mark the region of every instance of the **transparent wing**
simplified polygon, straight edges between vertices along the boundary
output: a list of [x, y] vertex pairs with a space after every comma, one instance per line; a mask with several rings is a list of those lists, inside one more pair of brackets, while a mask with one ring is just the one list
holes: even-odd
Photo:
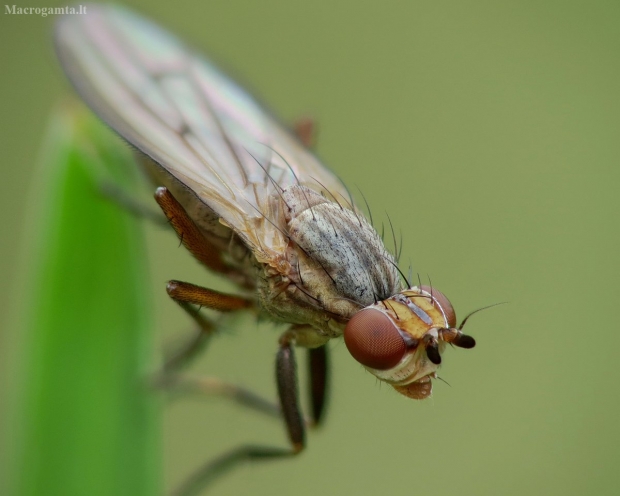
[[88, 5], [88, 14], [67, 16], [60, 20], [56, 29], [57, 52], [66, 73], [83, 98], [112, 128], [188, 187], [229, 226], [243, 237], [253, 250], [273, 248], [273, 229], [260, 229], [270, 197], [280, 189], [299, 183], [319, 192], [326, 190], [340, 199], [349, 195], [339, 180], [316, 159], [292, 134], [258, 106], [246, 92], [216, 69], [208, 60], [194, 53], [176, 38], [156, 25], [121, 7]]

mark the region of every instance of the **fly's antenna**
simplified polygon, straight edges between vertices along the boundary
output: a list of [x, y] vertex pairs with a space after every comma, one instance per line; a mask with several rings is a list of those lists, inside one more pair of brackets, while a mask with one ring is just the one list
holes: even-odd
[[479, 312], [497, 306], [509, 303], [507, 302], [498, 302], [500, 303], [495, 303], [475, 310], [466, 315], [466, 316], [461, 323], [458, 328], [458, 330], [462, 330], [465, 324], [470, 317]]
[[368, 213], [370, 222], [372, 227], [374, 228], [374, 225], [372, 213], [369, 205], [365, 196], [359, 187], [356, 184], [356, 186], [362, 197], [366, 206]]

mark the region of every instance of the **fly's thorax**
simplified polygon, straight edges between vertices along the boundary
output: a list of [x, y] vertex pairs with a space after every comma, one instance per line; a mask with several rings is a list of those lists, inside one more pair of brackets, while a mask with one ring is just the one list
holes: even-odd
[[258, 289], [261, 306], [276, 319], [298, 324], [309, 324], [324, 336], [334, 337], [342, 335], [346, 323], [359, 309], [396, 293], [400, 288], [397, 271], [391, 256], [386, 250], [379, 236], [361, 214], [352, 211], [303, 186], [295, 185], [272, 196], [269, 207], [271, 223], [277, 227], [277, 233], [286, 235], [288, 242], [287, 248], [281, 256], [264, 264], [264, 276], [258, 278]]
[[326, 309], [340, 314], [347, 320], [353, 310], [370, 305], [378, 299], [385, 299], [400, 290], [399, 276], [392, 257], [386, 249], [380, 237], [362, 215], [326, 198], [319, 194], [302, 186], [293, 186], [282, 193], [282, 200], [288, 207], [287, 232], [291, 241], [290, 247], [295, 254], [302, 288], [320, 300]]
[[441, 360], [441, 354], [449, 342], [464, 347], [472, 347], [476, 341], [464, 335], [456, 327], [454, 310], [448, 299], [437, 290], [423, 286], [408, 288], [389, 298], [365, 308], [354, 315], [346, 326], [344, 333], [345, 342], [353, 357], [378, 378], [390, 384], [399, 392], [411, 398], [420, 399], [428, 397], [432, 390], [430, 379], [435, 376]]

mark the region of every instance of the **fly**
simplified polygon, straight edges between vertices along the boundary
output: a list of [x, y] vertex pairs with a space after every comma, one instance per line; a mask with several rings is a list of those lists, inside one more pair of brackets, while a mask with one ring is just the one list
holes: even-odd
[[[66, 74], [86, 103], [123, 138], [138, 149], [141, 161], [158, 187], [154, 197], [186, 249], [209, 270], [226, 276], [237, 284], [241, 294], [226, 294], [186, 282], [169, 281], [167, 294], [196, 321], [200, 336], [164, 367], [168, 378], [216, 331], [216, 325], [195, 309], [203, 307], [223, 312], [254, 311], [291, 326], [279, 337], [276, 367], [279, 406], [276, 413], [284, 420], [291, 447], [243, 447], [227, 453], [210, 464], [200, 477], [208, 478], [245, 459], [288, 457], [305, 448], [306, 422], [299, 406], [294, 347], [307, 348], [311, 370], [311, 426], [322, 422], [327, 381], [327, 341], [343, 337], [350, 354], [370, 372], [408, 398], [427, 399], [447, 344], [472, 349], [475, 339], [462, 333], [450, 301], [433, 287], [402, 282], [396, 261], [376, 231], [354, 204], [342, 183], [308, 150], [308, 125], [296, 136], [259, 107], [252, 98], [211, 63], [155, 24], [121, 7], [89, 5], [87, 15], [64, 17], [56, 24], [56, 51]], [[246, 391], [246, 403], [258, 409], [265, 405]], [[180, 494], [199, 483], [193, 478]]]

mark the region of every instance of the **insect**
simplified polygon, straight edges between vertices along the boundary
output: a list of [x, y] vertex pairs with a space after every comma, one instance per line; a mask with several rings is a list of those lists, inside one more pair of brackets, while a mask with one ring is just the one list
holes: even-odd
[[304, 449], [306, 423], [299, 406], [294, 347], [309, 349], [311, 373], [311, 414], [313, 424], [322, 421], [327, 378], [327, 341], [343, 336], [349, 354], [375, 376], [409, 398], [427, 399], [446, 344], [472, 349], [476, 341], [461, 330], [469, 315], [458, 328], [454, 310], [448, 299], [433, 287], [402, 282], [395, 258], [385, 247], [381, 238], [350, 198], [345, 186], [311, 152], [295, 134], [272, 118], [243, 90], [211, 64], [161, 28], [124, 8], [90, 5], [86, 15], [63, 17], [56, 26], [56, 49], [63, 68], [79, 94], [104, 121], [138, 150], [141, 161], [158, 187], [154, 197], [185, 247], [209, 270], [227, 276], [239, 286], [239, 295], [226, 294], [186, 282], [170, 281], [167, 286], [168, 295], [193, 317], [200, 330], [199, 337], [167, 365], [170, 373], [216, 331], [216, 325], [195, 309], [203, 307], [223, 312], [250, 310], [291, 325], [279, 338], [276, 367], [280, 412], [290, 438], [291, 448], [247, 447], [229, 452], [209, 466], [215, 471], [243, 459], [289, 456]]

